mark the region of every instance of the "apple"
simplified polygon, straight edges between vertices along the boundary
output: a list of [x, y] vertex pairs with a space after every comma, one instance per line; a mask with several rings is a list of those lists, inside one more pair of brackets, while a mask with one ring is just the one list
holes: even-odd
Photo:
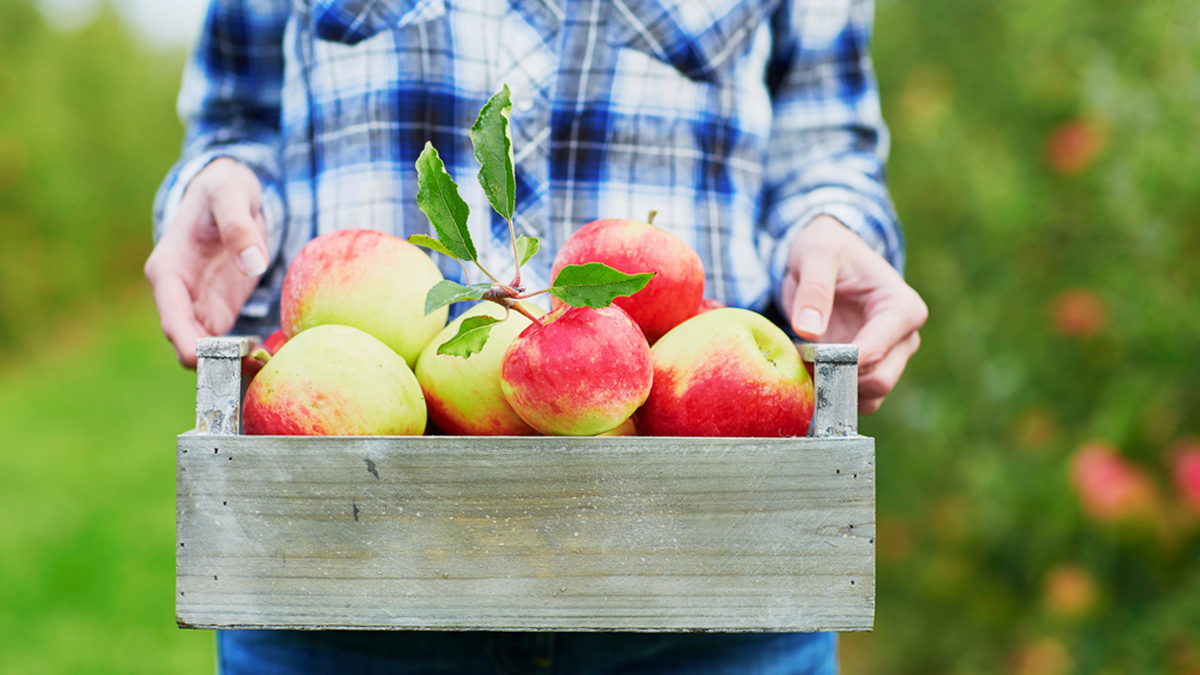
[[403, 358], [378, 339], [356, 328], [337, 325], [323, 325], [308, 329], [292, 338], [267, 362], [248, 387], [243, 408], [243, 425], [245, 433], [253, 435], [421, 435], [426, 425], [426, 407], [419, 384]]
[[616, 427], [608, 431], [598, 434], [598, 436], [610, 437], [631, 436], [638, 436], [633, 419], [630, 418]]
[[723, 308], [702, 313], [675, 328], [656, 343], [650, 352], [655, 371], [651, 394], [634, 419], [640, 435], [669, 436], [732, 436], [785, 437], [805, 435], [813, 414], [813, 383], [800, 358], [798, 350], [784, 332], [760, 314], [745, 309]]
[[676, 235], [644, 222], [620, 219], [605, 219], [592, 222], [575, 232], [566, 240], [556, 256], [550, 276], [555, 279], [564, 266], [600, 262], [628, 274], [652, 272], [657, 274], [645, 288], [631, 296], [617, 298], [614, 303], [629, 313], [651, 344], [674, 327], [696, 314], [704, 290], [705, 276], [702, 263], [695, 251]]
[[642, 332], [626, 312], [615, 305], [600, 309], [564, 305], [546, 315], [540, 325], [530, 325], [508, 346], [501, 369], [501, 385], [505, 398], [521, 418], [540, 433], [558, 435], [597, 435], [614, 429], [627, 420], [645, 400], [651, 388], [653, 374], [649, 347]]
[[[255, 350], [262, 349], [270, 356], [276, 354], [281, 346], [286, 342], [287, 337], [281, 327], [269, 335]], [[244, 380], [248, 380], [254, 377], [261, 369], [265, 362], [252, 355], [242, 358], [242, 375]]]
[[1152, 518], [1158, 512], [1158, 497], [1153, 480], [1135, 464], [1121, 456], [1115, 447], [1103, 442], [1096, 441], [1085, 444], [1076, 453], [1071, 462], [1071, 476], [1083, 510], [1097, 521], [1106, 522]]
[[[437, 355], [437, 348], [456, 335], [463, 320], [468, 317], [485, 315], [500, 319], [504, 317], [506, 310], [496, 303], [485, 301], [474, 306], [440, 332], [423, 350], [417, 362], [415, 372], [425, 396], [431, 422], [448, 435], [532, 435], [538, 433], [520, 418], [505, 399], [500, 382], [501, 365], [508, 346], [532, 321], [512, 310], [506, 320], [492, 328], [487, 342], [482, 351], [465, 358], [449, 355]], [[545, 313], [540, 308], [526, 305], [536, 317]]]
[[1193, 510], [1200, 511], [1200, 441], [1189, 439], [1176, 444], [1171, 448], [1172, 462], [1172, 477], [1177, 488], [1185, 503]]
[[425, 300], [429, 289], [444, 279], [441, 272], [425, 252], [398, 237], [370, 230], [352, 229], [325, 234], [312, 239], [291, 263], [286, 274], [281, 297], [282, 327], [289, 339], [317, 325], [338, 324], [355, 327], [376, 337], [403, 357], [410, 367], [414, 366], [422, 349], [445, 325], [449, 310], [447, 306], [425, 315]]
[[727, 305], [721, 301], [713, 298], [703, 298], [698, 307], [696, 313], [698, 315], [710, 311], [727, 307]]

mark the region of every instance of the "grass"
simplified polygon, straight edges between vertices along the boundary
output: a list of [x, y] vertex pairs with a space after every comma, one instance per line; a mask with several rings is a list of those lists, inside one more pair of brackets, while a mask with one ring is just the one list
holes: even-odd
[[173, 673], [212, 673], [215, 666], [210, 632], [179, 630], [174, 623], [174, 436], [193, 425], [194, 374], [179, 367], [158, 329], [156, 316], [148, 297], [140, 297], [75, 324], [66, 338], [53, 341], [32, 361], [0, 365], [0, 562], [0, 673]]

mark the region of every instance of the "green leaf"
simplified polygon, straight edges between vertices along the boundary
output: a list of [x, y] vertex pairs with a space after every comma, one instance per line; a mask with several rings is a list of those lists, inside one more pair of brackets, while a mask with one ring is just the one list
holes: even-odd
[[568, 265], [561, 270], [549, 290], [552, 295], [567, 304], [577, 307], [585, 306], [595, 308], [607, 307], [615, 298], [631, 295], [644, 288], [656, 274], [644, 273], [631, 275], [620, 272], [602, 263], [588, 263], [583, 265]]
[[444, 354], [466, 358], [482, 350], [487, 341], [492, 326], [504, 320], [486, 316], [472, 316], [464, 319], [460, 325], [458, 333], [452, 338], [438, 347], [437, 354]]
[[525, 236], [519, 236], [516, 242], [516, 247], [521, 266], [525, 265], [531, 257], [537, 253], [540, 247], [540, 243], [537, 238]]
[[419, 186], [417, 200], [419, 209], [427, 216], [437, 232], [439, 241], [457, 258], [474, 262], [478, 257], [467, 227], [469, 207], [459, 195], [457, 185], [445, 170], [443, 163], [432, 144], [427, 142], [416, 164]]
[[432, 312], [442, 307], [455, 302], [481, 299], [491, 287], [491, 283], [483, 283], [465, 286], [450, 280], [443, 280], [430, 289], [426, 298], [425, 310], [427, 315]]
[[515, 180], [511, 139], [508, 124], [508, 116], [511, 109], [510, 92], [506, 84], [503, 89], [492, 97], [483, 107], [470, 131], [475, 156], [482, 166], [478, 175], [480, 184], [493, 208], [508, 221], [512, 219], [515, 207]]
[[415, 234], [408, 237], [407, 241], [412, 244], [428, 248], [448, 256], [457, 260], [459, 258], [455, 254], [443, 245], [439, 240], [424, 234]]

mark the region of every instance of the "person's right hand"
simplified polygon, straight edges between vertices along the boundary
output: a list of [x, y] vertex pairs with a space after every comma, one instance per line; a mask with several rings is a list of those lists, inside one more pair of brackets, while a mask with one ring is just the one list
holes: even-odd
[[217, 158], [197, 174], [187, 187], [177, 214], [166, 226], [164, 233], [145, 264], [144, 273], [151, 285], [164, 334], [174, 346], [180, 362], [191, 369], [196, 365], [196, 342], [198, 338], [222, 335], [231, 330], [243, 305], [268, 267], [265, 221], [261, 210], [262, 188], [256, 174], [244, 165], [230, 158]]

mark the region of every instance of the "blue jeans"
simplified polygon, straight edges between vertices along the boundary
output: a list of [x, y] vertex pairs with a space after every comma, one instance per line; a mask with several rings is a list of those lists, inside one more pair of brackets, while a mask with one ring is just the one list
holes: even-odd
[[218, 675], [368, 675], [379, 674], [428, 675], [671, 675], [837, 675], [836, 633], [740, 634], [716, 633], [543, 633], [289, 631], [233, 630], [216, 632]]

